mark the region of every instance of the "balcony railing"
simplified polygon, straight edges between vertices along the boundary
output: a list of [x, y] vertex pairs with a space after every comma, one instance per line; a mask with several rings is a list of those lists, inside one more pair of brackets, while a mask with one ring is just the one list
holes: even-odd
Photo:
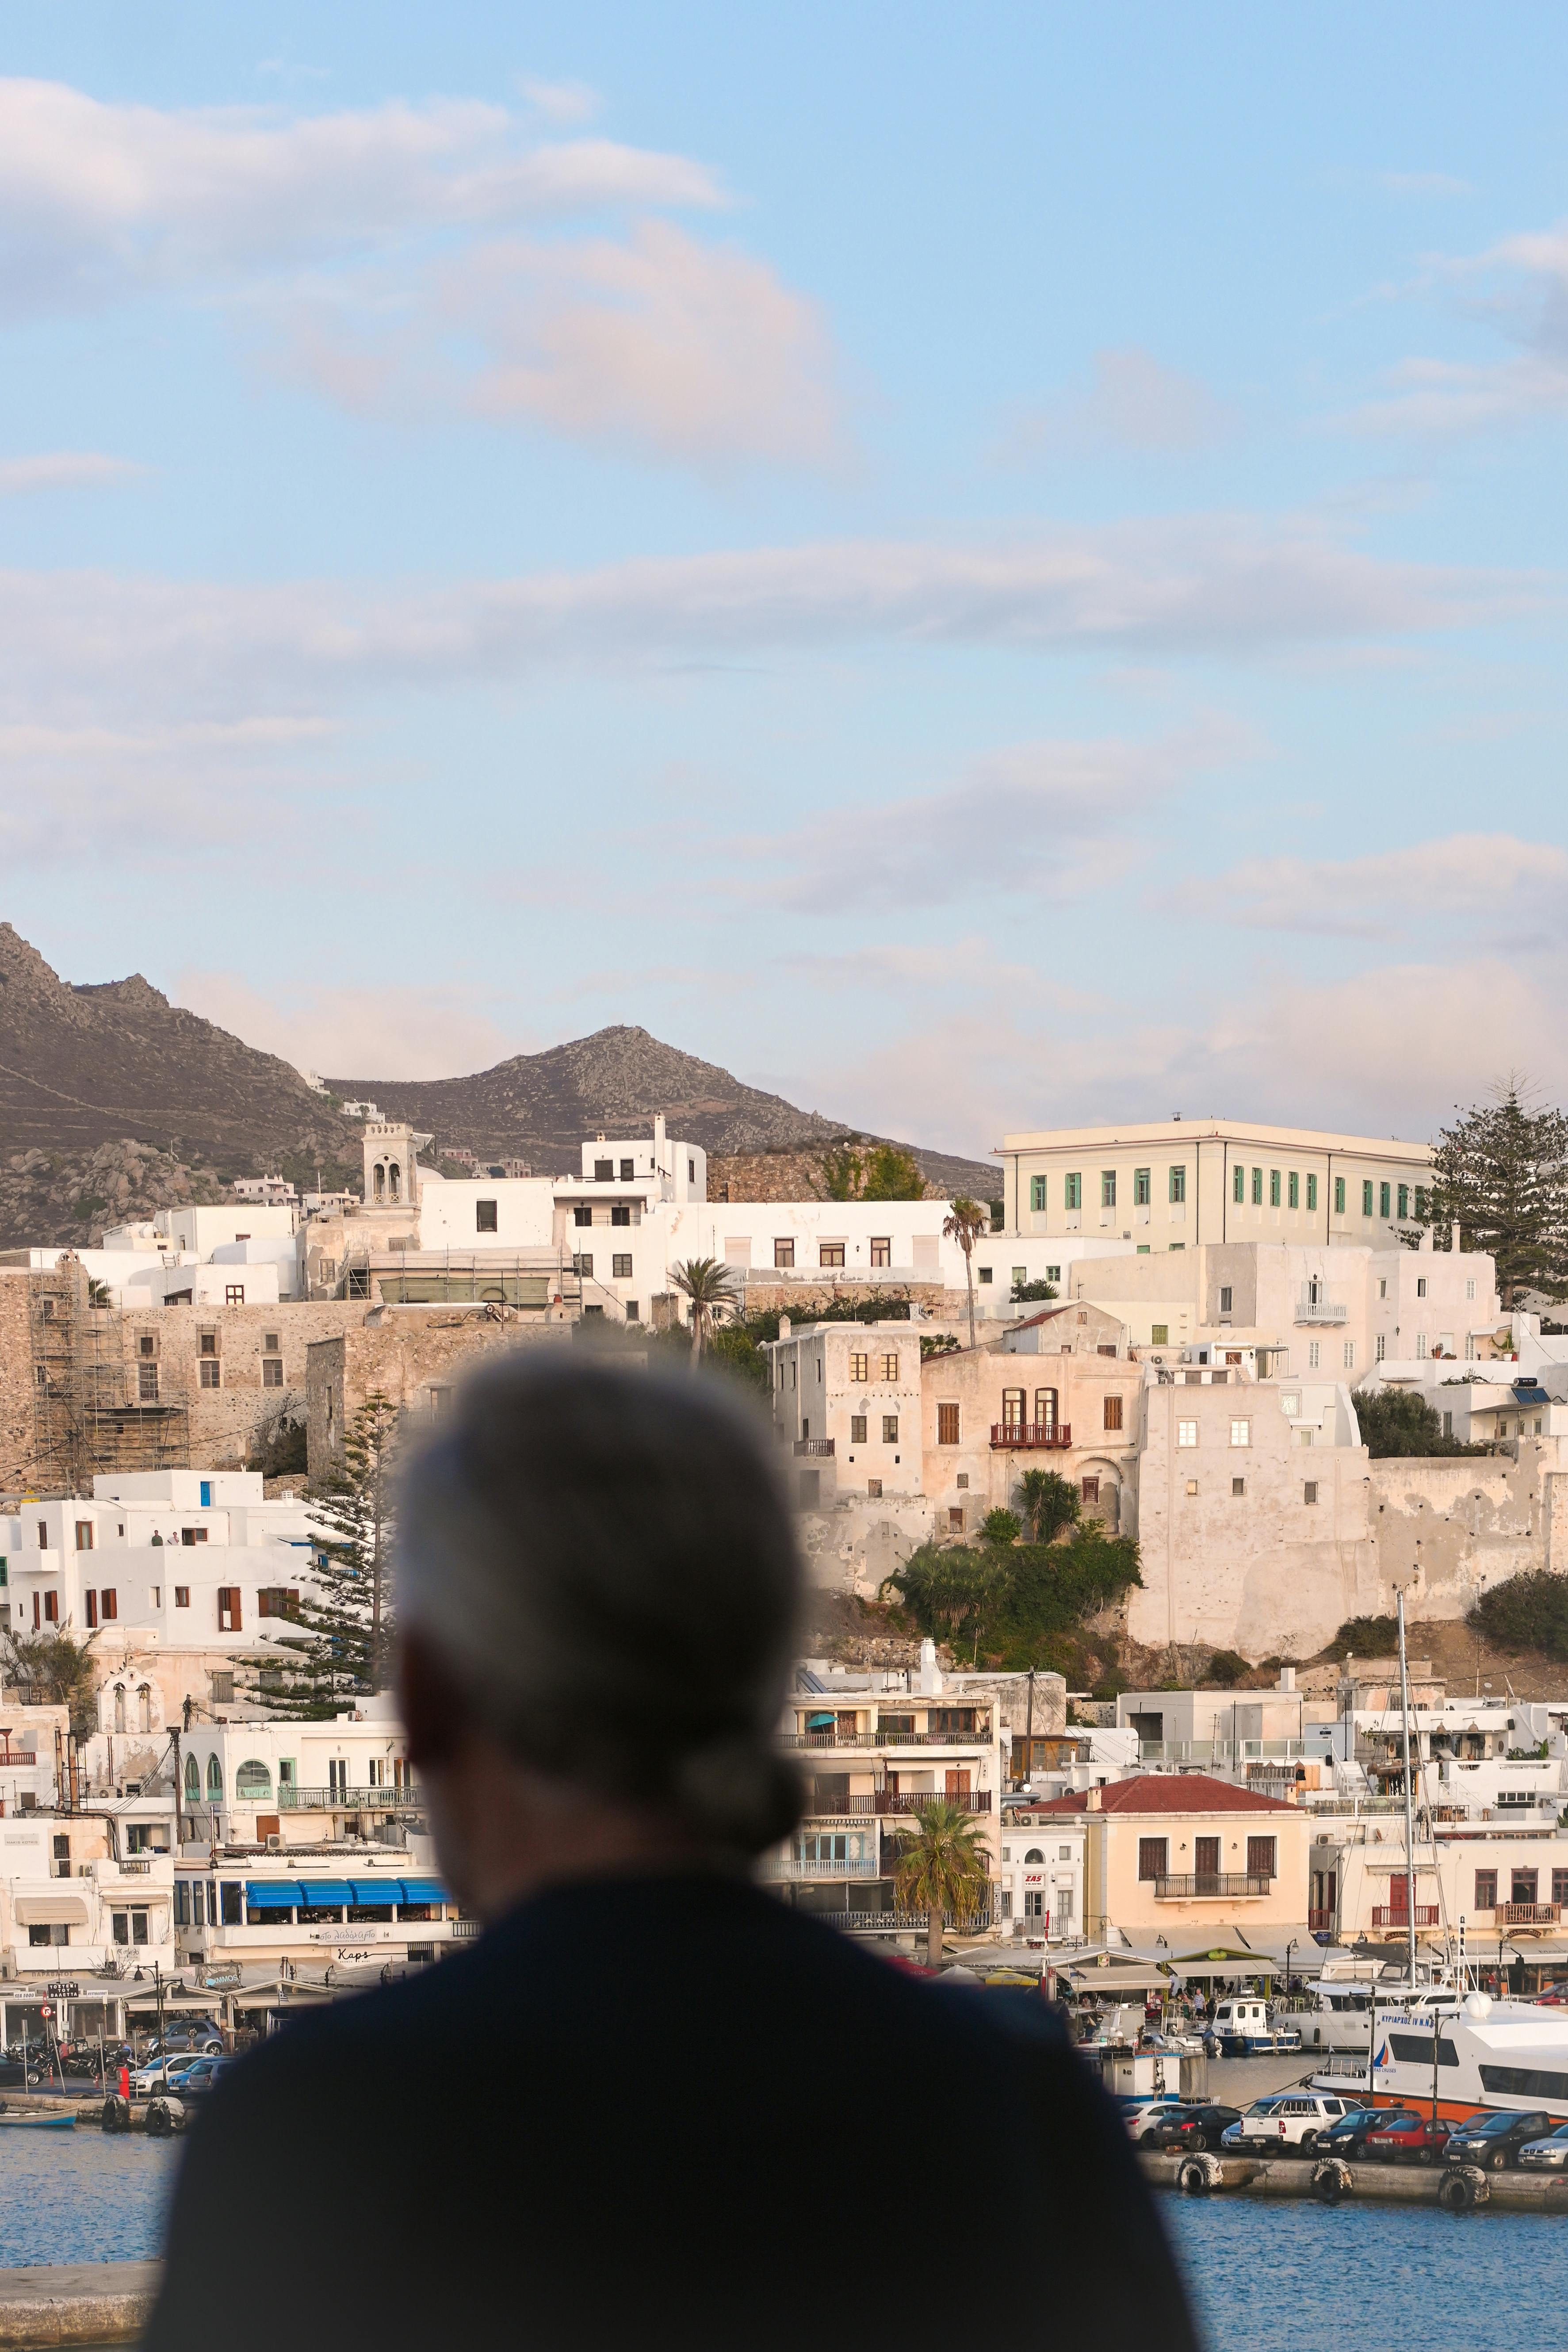
[[833, 1438], [800, 1438], [794, 1441], [794, 1454], [798, 1455], [831, 1457], [835, 1454], [836, 1442]]
[[931, 1746], [952, 1748], [990, 1747], [993, 1736], [987, 1726], [980, 1725], [971, 1731], [945, 1730], [921, 1732], [899, 1730], [842, 1732], [833, 1731], [784, 1732], [779, 1735], [781, 1745], [790, 1748], [813, 1750]]
[[448, 1922], [448, 1937], [454, 1940], [476, 1939], [482, 1932], [482, 1922], [478, 1920], [460, 1919]]
[[1557, 1925], [1562, 1906], [1554, 1903], [1509, 1903], [1494, 1906], [1494, 1923], [1500, 1927], [1542, 1927]]
[[412, 1810], [423, 1807], [423, 1791], [416, 1786], [336, 1787], [321, 1788], [288, 1784], [280, 1785], [275, 1799], [263, 1796], [234, 1800], [266, 1811], [274, 1804], [281, 1811], [313, 1810]]
[[853, 1860], [766, 1857], [759, 1865], [760, 1874], [764, 1878], [793, 1881], [839, 1878], [854, 1878], [869, 1883], [877, 1878], [879, 1864], [873, 1854]]
[[805, 1804], [805, 1816], [814, 1820], [872, 1818], [911, 1814], [934, 1802], [946, 1802], [970, 1813], [989, 1813], [992, 1809], [992, 1792], [988, 1790], [952, 1791], [932, 1790], [921, 1791], [876, 1791], [826, 1801], [812, 1796]]
[[1409, 1907], [1377, 1906], [1373, 1907], [1372, 1923], [1374, 1929], [1406, 1928], [1414, 1918], [1414, 1924], [1418, 1928], [1437, 1927], [1440, 1923], [1439, 1906], [1415, 1905], [1413, 1916]]
[[1310, 1932], [1333, 1931], [1335, 1915], [1332, 1909], [1309, 1908], [1308, 1924]]
[[1345, 1303], [1331, 1302], [1321, 1297], [1314, 1298], [1308, 1293], [1301, 1293], [1298, 1299], [1294, 1318], [1295, 1323], [1308, 1325], [1341, 1325], [1348, 1321], [1348, 1307]]
[[1250, 1896], [1267, 1896], [1272, 1891], [1273, 1880], [1268, 1874], [1242, 1873], [1205, 1874], [1202, 1873], [1160, 1876], [1153, 1881], [1156, 1899], [1205, 1899], [1214, 1897], [1234, 1898]]
[[1070, 1424], [1049, 1423], [1004, 1423], [991, 1425], [990, 1444], [994, 1450], [1065, 1450], [1070, 1448], [1072, 1441]]

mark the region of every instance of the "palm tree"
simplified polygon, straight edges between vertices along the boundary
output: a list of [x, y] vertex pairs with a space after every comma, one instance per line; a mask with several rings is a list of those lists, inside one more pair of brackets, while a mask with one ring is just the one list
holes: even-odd
[[694, 1370], [700, 1362], [706, 1339], [719, 1318], [737, 1305], [737, 1291], [732, 1272], [721, 1260], [700, 1256], [674, 1265], [670, 1273], [675, 1286], [690, 1303], [693, 1335], [692, 1367]]
[[949, 1799], [934, 1798], [915, 1813], [915, 1834], [908, 1841], [896, 1870], [897, 1898], [900, 1910], [926, 1910], [928, 1924], [928, 1965], [935, 1969], [941, 1963], [944, 1914], [951, 1913], [956, 1924], [964, 1925], [981, 1909], [988, 1883], [986, 1858], [979, 1844], [981, 1826], [977, 1819]]
[[989, 1214], [983, 1205], [968, 1196], [954, 1196], [942, 1228], [944, 1237], [957, 1242], [965, 1257], [968, 1311], [969, 1347], [973, 1350], [976, 1345], [973, 1252], [976, 1240], [989, 1229]]
[[1020, 1478], [1017, 1494], [1037, 1544], [1049, 1544], [1062, 1528], [1075, 1523], [1080, 1516], [1080, 1502], [1077, 1491], [1058, 1473], [1031, 1467]]

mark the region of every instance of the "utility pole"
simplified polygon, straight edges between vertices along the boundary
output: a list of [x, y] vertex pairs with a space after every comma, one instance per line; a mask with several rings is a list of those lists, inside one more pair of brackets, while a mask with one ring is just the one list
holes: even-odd
[[1404, 1783], [1406, 1850], [1407, 1958], [1410, 2001], [1415, 2001], [1416, 1984], [1415, 1869], [1413, 1788], [1414, 1773], [1404, 1589], [1396, 1594], [1399, 1668], [1400, 1672], [1405, 1754]]
[[1032, 1758], [1033, 1717], [1035, 1689], [1036, 1669], [1031, 1665], [1027, 1672], [1025, 1784], [1028, 1784], [1032, 1778]]
[[176, 1853], [183, 1844], [181, 1733], [177, 1727], [172, 1733], [175, 1819], [176, 1824]]

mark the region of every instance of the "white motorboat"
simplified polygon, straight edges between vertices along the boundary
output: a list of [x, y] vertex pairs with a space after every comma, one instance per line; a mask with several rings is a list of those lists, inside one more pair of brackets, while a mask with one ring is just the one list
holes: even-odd
[[1568, 2016], [1555, 2008], [1448, 1987], [1419, 1988], [1413, 1997], [1381, 1992], [1366, 2021], [1371, 2044], [1359, 2060], [1337, 2056], [1312, 2075], [1313, 2084], [1327, 2091], [1361, 2091], [1372, 2105], [1409, 2105], [1429, 2113], [1452, 2120], [1480, 2111], [1542, 2109], [1568, 2121]]

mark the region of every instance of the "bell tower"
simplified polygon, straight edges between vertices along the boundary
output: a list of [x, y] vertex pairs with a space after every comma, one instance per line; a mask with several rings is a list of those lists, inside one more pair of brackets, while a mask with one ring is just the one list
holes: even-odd
[[416, 1133], [407, 1123], [384, 1120], [366, 1121], [363, 1138], [364, 1200], [365, 1209], [406, 1207], [411, 1211], [418, 1209], [420, 1192], [417, 1152], [433, 1139]]

